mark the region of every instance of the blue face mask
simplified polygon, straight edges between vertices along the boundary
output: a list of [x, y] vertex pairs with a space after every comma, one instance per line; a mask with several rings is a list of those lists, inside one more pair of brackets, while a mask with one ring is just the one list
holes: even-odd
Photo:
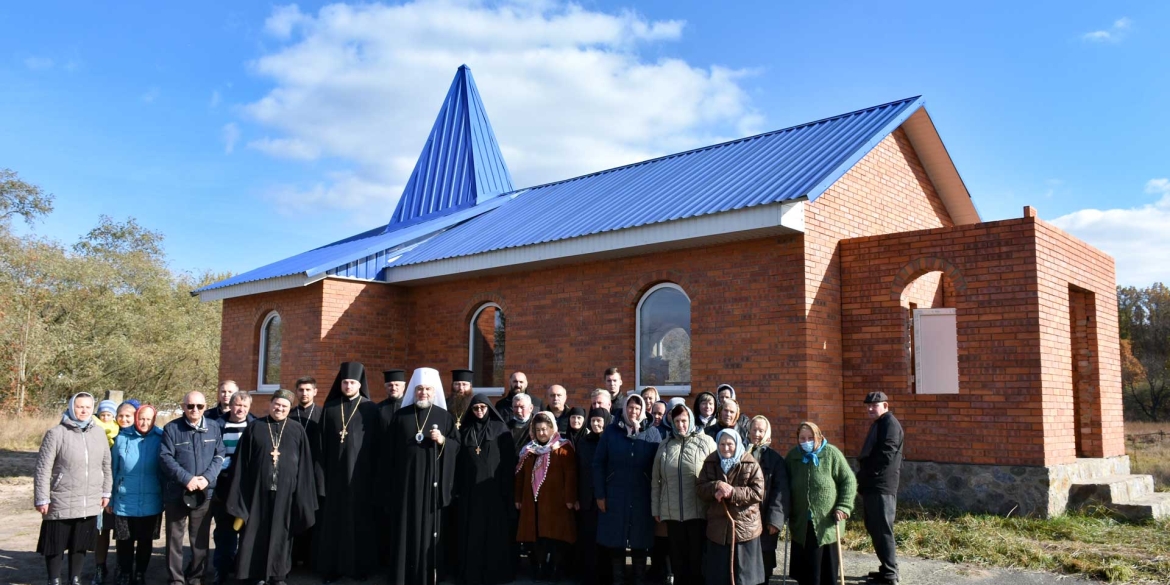
[[806, 453], [811, 453], [814, 449], [815, 445], [815, 441], [809, 441], [807, 442], [803, 442], [799, 443], [802, 450]]

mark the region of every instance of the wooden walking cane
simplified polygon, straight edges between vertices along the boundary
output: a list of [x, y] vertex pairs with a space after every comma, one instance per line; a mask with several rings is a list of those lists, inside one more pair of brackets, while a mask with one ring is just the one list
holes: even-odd
[[834, 516], [837, 539], [838, 560], [840, 581], [840, 585], [845, 585], [844, 564], [842, 538], [839, 522]]
[[723, 507], [731, 526], [731, 537], [729, 573], [730, 577], [729, 585], [736, 585], [735, 574], [735, 557], [736, 535], [736, 527], [735, 522], [727, 506], [726, 501], [723, 501]]

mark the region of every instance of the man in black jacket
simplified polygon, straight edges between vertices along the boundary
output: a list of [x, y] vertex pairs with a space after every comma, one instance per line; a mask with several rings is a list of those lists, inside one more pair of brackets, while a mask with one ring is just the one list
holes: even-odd
[[[224, 449], [221, 426], [205, 417], [207, 402], [203, 394], [197, 391], [188, 393], [183, 400], [184, 416], [171, 421], [164, 427], [159, 461], [163, 484], [164, 509], [166, 518], [166, 539], [169, 583], [202, 584], [210, 535], [211, 517], [208, 512], [224, 459]], [[191, 555], [189, 564], [183, 565], [183, 540], [185, 531], [190, 541]]]
[[869, 573], [869, 583], [883, 585], [896, 584], [898, 580], [895, 540], [893, 530], [900, 473], [903, 456], [903, 430], [899, 422], [889, 410], [888, 397], [882, 392], [869, 392], [865, 400], [868, 414], [873, 420], [859, 456], [858, 488], [863, 500], [865, 528], [870, 536], [880, 563], [879, 571]]

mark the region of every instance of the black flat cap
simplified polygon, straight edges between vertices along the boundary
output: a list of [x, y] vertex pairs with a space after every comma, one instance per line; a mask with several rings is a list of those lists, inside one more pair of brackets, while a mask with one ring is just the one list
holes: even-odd
[[456, 369], [451, 371], [452, 375], [452, 382], [466, 382], [471, 383], [473, 380], [473, 374], [472, 370], [464, 369]]
[[884, 392], [878, 391], [867, 393], [864, 403], [867, 404], [879, 403], [884, 402], [888, 402], [888, 397]]
[[393, 382], [405, 382], [405, 370], [399, 369], [389, 370], [383, 371], [384, 379], [384, 383]]

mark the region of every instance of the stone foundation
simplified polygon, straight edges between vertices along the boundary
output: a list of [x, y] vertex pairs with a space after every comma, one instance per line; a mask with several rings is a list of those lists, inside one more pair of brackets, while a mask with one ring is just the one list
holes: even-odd
[[1073, 482], [1131, 473], [1128, 455], [1116, 457], [1079, 459], [1074, 463], [1050, 466], [1004, 466], [905, 461], [902, 468], [899, 495], [899, 505], [918, 504], [950, 507], [965, 511], [994, 514], [1050, 517], [1062, 514], [1066, 511], [1070, 487]]

